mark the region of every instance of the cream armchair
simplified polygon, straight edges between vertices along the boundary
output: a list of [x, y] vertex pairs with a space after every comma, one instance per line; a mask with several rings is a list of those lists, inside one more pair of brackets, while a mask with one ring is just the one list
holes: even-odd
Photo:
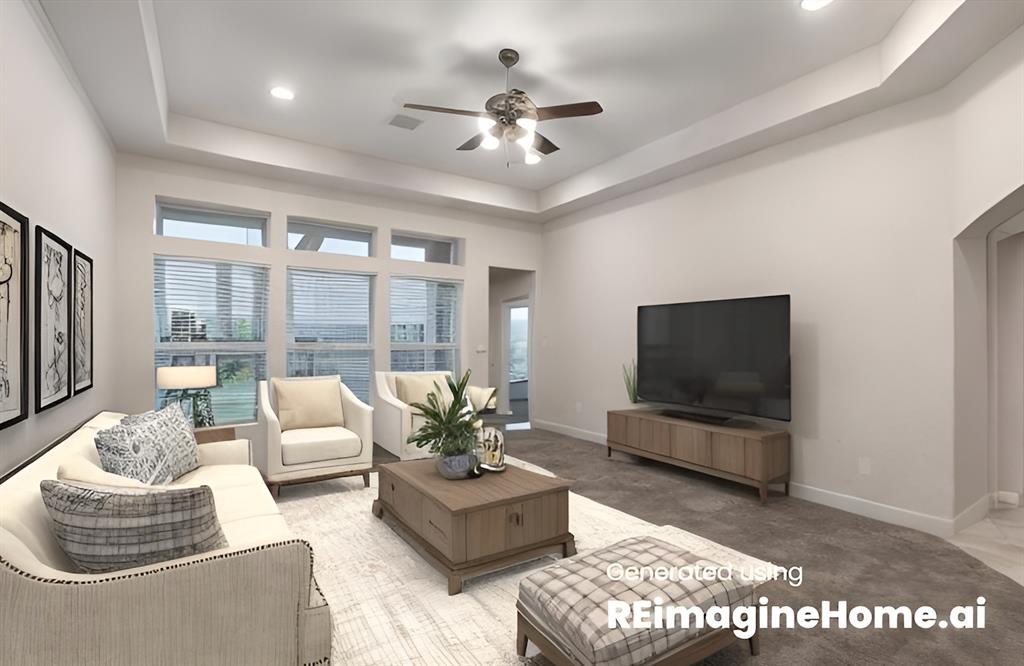
[[[453, 375], [449, 371], [428, 371], [426, 372], [376, 372], [374, 386], [374, 432], [376, 443], [402, 460], [430, 457], [430, 452], [408, 443], [408, 438], [422, 426], [424, 419], [399, 397], [400, 393], [397, 377], [402, 376], [417, 376], [426, 378], [440, 385], [449, 398], [446, 378]], [[495, 389], [469, 386], [467, 390], [468, 397], [477, 411], [495, 408]], [[418, 402], [426, 399], [421, 397], [410, 402]]]
[[[259, 423], [266, 437], [254, 441], [254, 463], [261, 471], [273, 495], [278, 496], [280, 486], [360, 474], [365, 486], [369, 487], [369, 472], [373, 464], [373, 409], [364, 403], [341, 381], [339, 375], [325, 377], [291, 378], [259, 382]], [[301, 418], [296, 421], [294, 408], [289, 414], [281, 414], [273, 382], [303, 382], [315, 380], [332, 380], [340, 386], [341, 412], [336, 425], [317, 427], [302, 427]]]

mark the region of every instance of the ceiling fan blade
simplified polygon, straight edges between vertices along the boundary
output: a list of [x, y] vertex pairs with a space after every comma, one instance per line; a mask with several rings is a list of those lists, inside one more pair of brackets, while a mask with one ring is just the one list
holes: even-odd
[[457, 150], [464, 151], [473, 150], [480, 146], [484, 138], [484, 133], [480, 132], [472, 137], [463, 144], [457, 148]]
[[544, 155], [548, 155], [560, 149], [559, 147], [539, 133], [535, 133], [535, 138], [532, 146], [534, 150]]
[[473, 111], [434, 106], [406, 103], [404, 108], [458, 115], [474, 117], [490, 117], [489, 113], [482, 111]]
[[601, 113], [603, 109], [599, 103], [595, 101], [584, 102], [537, 108], [538, 121], [581, 116], [593, 115]]

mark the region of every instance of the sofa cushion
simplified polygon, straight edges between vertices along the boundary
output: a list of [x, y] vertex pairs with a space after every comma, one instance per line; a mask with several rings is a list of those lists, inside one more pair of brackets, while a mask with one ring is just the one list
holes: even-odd
[[445, 403], [451, 403], [453, 396], [447, 382], [447, 375], [440, 373], [435, 374], [400, 374], [395, 376], [396, 387], [399, 400], [408, 405], [415, 403], [428, 404], [427, 394], [436, 392], [440, 386], [440, 396]]
[[477, 413], [489, 408], [494, 400], [496, 389], [471, 386], [467, 386], [466, 391], [467, 396], [473, 408]]
[[282, 431], [297, 429], [344, 426], [344, 420], [341, 394], [340, 379], [336, 377], [321, 379], [290, 379], [272, 378], [271, 382], [276, 400], [277, 411]]
[[202, 485], [210, 486], [215, 493], [221, 489], [242, 486], [265, 486], [262, 476], [257, 468], [250, 465], [235, 464], [203, 466], [174, 480], [170, 486], [177, 487], [194, 487]]
[[146, 488], [151, 487], [144, 483], [128, 477], [115, 474], [106, 471], [96, 464], [80, 455], [71, 455], [62, 461], [57, 471], [57, 479], [69, 482], [82, 482], [97, 485], [120, 487]]
[[230, 547], [234, 549], [290, 540], [296, 538], [287, 525], [285, 519], [279, 514], [261, 515], [222, 521], [221, 526]]
[[169, 489], [117, 488], [78, 483], [44, 480], [40, 484], [43, 501], [52, 519], [53, 532], [62, 549], [81, 570], [90, 573], [102, 573], [185, 557], [228, 546], [218, 521], [212, 490], [208, 487]]
[[358, 456], [362, 450], [362, 443], [356, 433], [341, 427], [323, 427], [317, 428], [295, 429], [282, 432], [281, 441], [282, 462], [286, 465], [309, 463]]
[[198, 451], [191, 425], [183, 414], [179, 403], [173, 403], [162, 410], [151, 415], [147, 414], [96, 432], [95, 443], [101, 465], [105, 471], [149, 484], [164, 484], [198, 467]]

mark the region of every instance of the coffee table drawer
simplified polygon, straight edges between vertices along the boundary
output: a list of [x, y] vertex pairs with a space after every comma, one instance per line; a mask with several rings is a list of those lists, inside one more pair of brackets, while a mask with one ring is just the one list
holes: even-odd
[[453, 518], [451, 514], [445, 511], [433, 501], [427, 500], [422, 505], [422, 521], [421, 534], [428, 542], [451, 560], [455, 560], [453, 544]]

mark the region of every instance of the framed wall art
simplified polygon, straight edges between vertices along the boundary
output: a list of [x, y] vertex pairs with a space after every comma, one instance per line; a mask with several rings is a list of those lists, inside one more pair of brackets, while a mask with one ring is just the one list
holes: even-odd
[[37, 224], [36, 228], [35, 267], [36, 288], [35, 299], [36, 346], [35, 351], [35, 411], [39, 412], [59, 404], [72, 396], [71, 368], [73, 259], [71, 245]]
[[0, 202], [0, 430], [26, 419], [28, 415], [28, 340], [29, 328], [28, 251], [29, 222], [28, 218]]
[[73, 391], [75, 395], [87, 390], [93, 386], [93, 260], [75, 248], [74, 252], [73, 305], [73, 346], [72, 379]]

